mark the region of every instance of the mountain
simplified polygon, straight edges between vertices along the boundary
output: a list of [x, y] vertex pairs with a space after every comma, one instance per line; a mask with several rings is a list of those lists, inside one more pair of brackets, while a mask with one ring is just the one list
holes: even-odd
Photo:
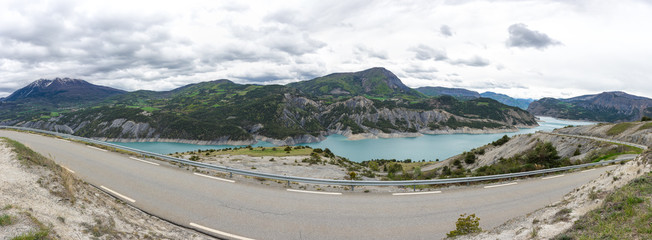
[[56, 78], [52, 80], [42, 79], [33, 82], [27, 86], [16, 91], [3, 100], [9, 102], [30, 102], [35, 101], [57, 105], [57, 104], [86, 103], [89, 101], [97, 101], [113, 95], [125, 93], [125, 91], [103, 86], [94, 85], [83, 80], [66, 78]]
[[466, 100], [471, 99], [479, 98], [482, 96], [477, 92], [461, 88], [457, 88], [435, 87], [420, 87], [415, 89], [427, 96], [440, 96], [447, 95]]
[[404, 85], [398, 77], [388, 70], [384, 68], [377, 67], [358, 72], [346, 73], [335, 73], [310, 80], [297, 82], [289, 84], [287, 86], [296, 88], [306, 93], [323, 98], [326, 97], [336, 97], [367, 96], [379, 98], [406, 97], [422, 97], [420, 93]]
[[498, 93], [490, 92], [485, 92], [480, 94], [483, 97], [490, 98], [498, 101], [506, 105], [518, 107], [522, 109], [527, 109], [530, 103], [534, 101], [534, 99], [513, 98], [507, 95]]
[[599, 94], [587, 95], [566, 99], [545, 98], [532, 102], [527, 110], [535, 115], [549, 116], [568, 119], [608, 122], [612, 122], [635, 121], [639, 120], [644, 116], [652, 116], [652, 99], [632, 95], [622, 92], [604, 92]]
[[[360, 72], [334, 74], [295, 84], [281, 85], [264, 85], [238, 84], [224, 79], [187, 85], [170, 91], [138, 91], [111, 95], [82, 108], [64, 108], [48, 109], [20, 106], [7, 110], [7, 105], [0, 104], [0, 124], [21, 126], [60, 131], [86, 137], [134, 141], [175, 141], [211, 144], [251, 144], [259, 139], [280, 144], [293, 144], [320, 141], [330, 134], [341, 134], [347, 136], [361, 134], [367, 137], [382, 136], [414, 136], [422, 133], [487, 132], [509, 131], [520, 127], [537, 126], [534, 116], [526, 111], [485, 98], [463, 101], [449, 96], [427, 97], [405, 86], [395, 75], [383, 68], [375, 68]], [[332, 91], [336, 89], [349, 92], [344, 94]]]

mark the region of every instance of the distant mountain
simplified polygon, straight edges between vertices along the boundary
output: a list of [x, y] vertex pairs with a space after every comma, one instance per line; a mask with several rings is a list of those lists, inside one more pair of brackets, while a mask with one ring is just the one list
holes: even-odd
[[398, 77], [388, 70], [380, 67], [377, 67], [358, 72], [346, 73], [335, 73], [320, 77], [310, 80], [297, 82], [289, 84], [287, 86], [296, 88], [304, 92], [315, 96], [324, 97], [334, 97], [343, 96], [347, 97], [358, 96], [366, 96], [382, 98], [405, 96], [422, 97], [420, 93], [406, 86]]
[[528, 111], [535, 115], [549, 116], [568, 119], [596, 121], [611, 122], [634, 121], [640, 120], [644, 116], [652, 116], [652, 99], [632, 95], [622, 92], [603, 92], [603, 93], [592, 95], [587, 95], [566, 99], [544, 98], [530, 104]]
[[490, 92], [485, 92], [480, 94], [483, 97], [490, 98], [498, 101], [506, 105], [518, 107], [522, 109], [527, 109], [530, 103], [534, 101], [534, 99], [513, 98], [507, 95], [498, 93]]
[[461, 88], [456, 88], [436, 87], [420, 87], [415, 89], [428, 96], [440, 96], [447, 95], [466, 100], [479, 98], [482, 96], [478, 92], [465, 89]]
[[33, 82], [27, 86], [16, 91], [3, 100], [9, 102], [30, 102], [35, 101], [49, 104], [86, 103], [89, 101], [97, 101], [113, 95], [125, 93], [125, 91], [103, 86], [94, 85], [83, 80], [66, 78], [56, 78], [52, 80], [42, 79]]

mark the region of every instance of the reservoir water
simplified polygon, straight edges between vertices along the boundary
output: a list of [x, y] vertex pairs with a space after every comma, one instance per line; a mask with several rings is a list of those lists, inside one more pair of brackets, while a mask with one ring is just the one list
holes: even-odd
[[[404, 138], [349, 140], [341, 135], [329, 135], [326, 140], [318, 143], [300, 144], [316, 148], [328, 148], [337, 155], [345, 157], [357, 162], [373, 159], [395, 159], [400, 160], [411, 159], [415, 161], [425, 160], [429, 161], [442, 160], [480, 146], [487, 144], [500, 138], [504, 135], [512, 136], [518, 134], [533, 133], [537, 131], [551, 131], [556, 128], [572, 125], [587, 125], [595, 123], [555, 119], [548, 117], [540, 117], [539, 127], [527, 129], [521, 129], [517, 132], [489, 134], [459, 134], [425, 135], [420, 137]], [[120, 145], [152, 152], [164, 154], [197, 150], [218, 149], [233, 147], [228, 145], [199, 145], [179, 143], [151, 142], [138, 142], [128, 143], [112, 142]], [[260, 142], [252, 146], [274, 147], [274, 145], [267, 142]]]

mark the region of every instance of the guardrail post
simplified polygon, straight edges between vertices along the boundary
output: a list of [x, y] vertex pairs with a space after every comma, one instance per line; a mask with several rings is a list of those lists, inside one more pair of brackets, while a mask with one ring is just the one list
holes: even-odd
[[233, 175], [232, 177], [233, 173], [231, 172], [229, 172], [230, 174], [229, 178], [233, 178]]
[[416, 185], [413, 185], [413, 191], [416, 192]]
[[351, 185], [351, 191], [354, 191], [354, 185]]
[[290, 182], [291, 181], [287, 180], [287, 185], [288, 189], [290, 186]]

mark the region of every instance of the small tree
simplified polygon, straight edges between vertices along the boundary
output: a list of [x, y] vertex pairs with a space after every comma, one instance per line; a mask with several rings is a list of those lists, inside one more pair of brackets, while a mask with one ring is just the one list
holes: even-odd
[[355, 179], [357, 175], [358, 174], [354, 171], [350, 171], [352, 172], [349, 172], [349, 176], [351, 180], [355, 180]]
[[479, 222], [480, 218], [476, 217], [475, 214], [471, 214], [467, 216], [465, 215], [467, 214], [461, 214], [456, 223], [456, 229], [448, 233], [447, 232], [447, 237], [452, 237], [469, 234], [474, 233], [478, 233], [482, 231], [482, 230], [479, 226]]
[[380, 170], [379, 167], [378, 163], [374, 161], [370, 162], [369, 161], [368, 165], [370, 169], [374, 171], [378, 171]]
[[289, 146], [287, 146], [284, 150], [284, 151], [289, 152], [293, 149]]

